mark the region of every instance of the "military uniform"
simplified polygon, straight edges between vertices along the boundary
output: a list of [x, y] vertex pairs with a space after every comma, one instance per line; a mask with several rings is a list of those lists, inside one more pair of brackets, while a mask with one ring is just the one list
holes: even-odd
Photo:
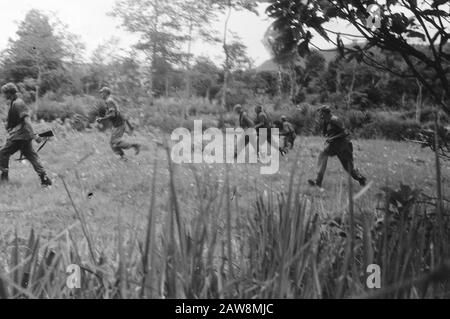
[[254, 123], [253, 122], [248, 115], [247, 112], [243, 111], [242, 111], [239, 116], [239, 126], [245, 130], [254, 127]]
[[284, 137], [284, 144], [282, 148], [281, 149], [281, 154], [285, 154], [289, 151], [287, 150], [293, 149], [295, 140], [296, 138], [296, 133], [294, 127], [291, 123], [287, 121], [283, 121], [281, 125], [281, 130], [280, 135]]
[[323, 135], [327, 138], [324, 149], [319, 155], [318, 166], [318, 172], [315, 184], [321, 187], [327, 165], [328, 159], [330, 157], [337, 156], [343, 167], [351, 176], [354, 179], [358, 181], [361, 185], [365, 185], [366, 180], [354, 166], [353, 153], [353, 146], [348, 133], [344, 127], [343, 123], [336, 116], [332, 116], [330, 120], [322, 125]]
[[133, 148], [138, 149], [138, 144], [134, 143], [130, 143], [124, 140], [123, 136], [126, 130], [126, 121], [122, 115], [114, 99], [110, 95], [105, 101], [107, 109], [105, 116], [102, 120], [110, 120], [112, 125], [112, 129], [110, 143], [113, 152], [122, 157], [125, 155], [124, 150]]
[[35, 150], [33, 149], [32, 142], [34, 138], [34, 134], [31, 125], [25, 122], [25, 118], [29, 116], [27, 107], [23, 100], [16, 97], [11, 101], [7, 117], [6, 128], [9, 134], [6, 144], [0, 149], [0, 170], [2, 173], [2, 180], [8, 180], [9, 160], [12, 155], [18, 151], [29, 161], [38, 175], [40, 176], [42, 184], [47, 185], [51, 184]]
[[271, 145], [271, 124], [268, 116], [264, 111], [260, 111], [257, 115], [255, 122], [255, 127], [257, 131], [257, 144], [258, 152], [259, 154], [259, 149], [260, 143], [259, 138], [260, 140], [260, 129], [266, 129], [266, 140], [269, 145]]
[[[246, 130], [254, 127], [254, 122], [253, 122], [245, 111], [241, 109], [241, 110], [239, 113], [239, 125], [242, 129]], [[245, 140], [244, 147], [245, 147], [251, 142], [249, 134], [244, 136]], [[239, 150], [235, 153], [235, 157], [237, 157], [237, 154], [240, 153], [240, 150]]]

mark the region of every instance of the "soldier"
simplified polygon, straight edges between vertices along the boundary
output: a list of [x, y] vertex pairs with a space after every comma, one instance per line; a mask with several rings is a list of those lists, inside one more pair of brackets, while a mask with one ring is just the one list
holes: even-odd
[[[246, 130], [254, 127], [254, 123], [253, 122], [250, 118], [247, 113], [240, 104], [236, 104], [234, 108], [234, 112], [238, 115], [239, 115], [239, 125], [242, 129]], [[250, 137], [249, 135], [245, 135], [245, 148], [250, 142]], [[236, 152], [234, 157], [237, 157], [238, 152]]]
[[234, 112], [239, 115], [239, 126], [245, 130], [254, 127], [254, 123], [253, 122], [240, 104], [237, 104], [234, 108]]
[[268, 116], [263, 109], [261, 105], [257, 105], [255, 109], [256, 117], [255, 124], [255, 128], [257, 132], [258, 142], [258, 154], [259, 152], [259, 130], [265, 128], [267, 133], [267, 141], [270, 146], [271, 142], [271, 124]]
[[123, 140], [123, 136], [126, 130], [126, 126], [127, 122], [121, 113], [115, 101], [111, 95], [111, 90], [107, 87], [103, 87], [99, 92], [106, 104], [106, 112], [105, 116], [97, 119], [98, 124], [104, 122], [102, 121], [110, 120], [112, 125], [112, 130], [110, 144], [112, 149], [114, 153], [118, 155], [123, 159], [125, 155], [124, 150], [135, 148], [135, 154], [138, 155], [140, 151], [141, 146], [137, 143], [129, 143]]
[[284, 136], [284, 143], [282, 148], [280, 148], [280, 152], [283, 156], [287, 154], [288, 150], [292, 150], [294, 146], [294, 144], [296, 137], [296, 133], [293, 125], [289, 122], [288, 123], [287, 119], [285, 115], [281, 116], [280, 129], [280, 136]]
[[30, 162], [40, 178], [42, 187], [53, 185], [40, 162], [37, 152], [33, 148], [32, 141], [34, 140], [39, 143], [41, 143], [43, 139], [34, 133], [27, 107], [23, 100], [17, 96], [18, 90], [15, 84], [9, 83], [0, 88], [10, 105], [7, 116], [6, 128], [8, 133], [6, 143], [0, 150], [0, 160], [1, 182], [7, 182], [9, 179], [9, 160], [12, 155], [18, 151]]
[[328, 157], [337, 156], [345, 170], [363, 187], [366, 183], [366, 178], [360, 174], [358, 170], [354, 168], [353, 157], [353, 146], [350, 140], [349, 135], [341, 121], [337, 117], [332, 115], [329, 106], [324, 106], [319, 109], [319, 113], [322, 127], [323, 135], [327, 138], [325, 144], [324, 150], [320, 153], [318, 163], [318, 172], [316, 180], [307, 180], [311, 186], [316, 186], [321, 187], [327, 165]]

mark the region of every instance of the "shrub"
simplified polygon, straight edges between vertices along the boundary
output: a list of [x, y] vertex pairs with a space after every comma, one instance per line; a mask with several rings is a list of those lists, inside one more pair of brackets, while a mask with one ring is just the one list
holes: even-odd
[[[245, 84], [237, 81], [236, 81], [231, 84], [227, 91], [226, 100], [226, 106], [227, 110], [232, 110], [235, 105], [238, 104], [245, 105], [252, 97], [252, 92], [248, 89], [247, 89]], [[222, 89], [216, 94], [215, 98], [219, 101], [221, 100], [223, 92]]]
[[[434, 122], [435, 118], [435, 109], [431, 107], [426, 107], [421, 110], [421, 117], [420, 119], [422, 123], [430, 122]], [[407, 119], [415, 120], [416, 115], [416, 111], [415, 110], [411, 110], [404, 113], [403, 113], [401, 117], [406, 120]], [[442, 112], [441, 113], [440, 118], [440, 122], [445, 125], [450, 123], [450, 119], [448, 115]]]
[[359, 136], [363, 138], [383, 138], [391, 140], [402, 140], [406, 138], [414, 138], [419, 131], [421, 127], [415, 121], [409, 120], [403, 120], [395, 117], [391, 118], [384, 118], [378, 116], [370, 123], [364, 126], [357, 131]]
[[352, 110], [347, 113], [346, 120], [346, 126], [349, 130], [353, 132], [354, 131], [363, 128], [363, 126], [371, 121], [371, 114], [367, 112], [364, 112], [356, 110]]
[[47, 121], [49, 122], [58, 119], [64, 120], [68, 118], [74, 119], [72, 118], [82, 117], [86, 118], [93, 108], [93, 106], [95, 110], [95, 98], [88, 96], [72, 96], [64, 97], [61, 102], [53, 99], [50, 92], [40, 99], [36, 114], [37, 119]]
[[317, 126], [316, 115], [316, 108], [309, 104], [304, 103], [295, 108], [289, 109], [282, 111], [277, 111], [269, 112], [269, 115], [272, 121], [273, 122], [280, 119], [282, 115], [286, 116], [287, 120], [293, 124], [298, 134], [307, 135], [316, 134], [320, 133]]

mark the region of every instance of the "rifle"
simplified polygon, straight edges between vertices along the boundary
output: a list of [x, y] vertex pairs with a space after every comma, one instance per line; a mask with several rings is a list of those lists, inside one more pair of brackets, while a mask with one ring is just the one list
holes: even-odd
[[[46, 144], [52, 136], [53, 137], [54, 137], [54, 133], [52, 130], [48, 130], [37, 134], [39, 137], [44, 138], [44, 140], [39, 146], [36, 152], [38, 153]], [[20, 161], [24, 160], [24, 157], [22, 152], [20, 156], [16, 161]]]

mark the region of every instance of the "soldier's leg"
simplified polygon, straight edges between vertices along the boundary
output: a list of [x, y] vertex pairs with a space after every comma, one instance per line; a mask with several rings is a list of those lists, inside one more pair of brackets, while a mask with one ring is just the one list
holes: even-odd
[[334, 150], [335, 146], [332, 144], [326, 143], [324, 148], [322, 152], [319, 154], [318, 163], [318, 169], [316, 181], [310, 180], [307, 181], [312, 185], [318, 186], [321, 187], [326, 169], [327, 168], [328, 158], [335, 155], [335, 151]]
[[124, 152], [122, 148], [120, 145], [121, 140], [125, 131], [125, 126], [120, 126], [122, 127], [113, 127], [112, 129], [111, 136], [110, 145], [114, 153], [122, 157], [124, 156]]
[[[266, 142], [267, 144], [267, 148], [270, 148], [271, 146], [271, 131], [272, 130], [263, 128], [264, 129], [261, 129], [257, 130], [257, 154], [259, 154], [260, 148], [262, 145], [263, 147]], [[259, 130], [265, 130], [266, 133], [264, 134], [262, 133], [264, 132]]]
[[324, 175], [326, 171], [328, 160], [328, 154], [326, 150], [324, 150], [319, 154], [318, 163], [318, 171], [316, 181], [315, 181], [317, 186], [322, 186]]
[[[234, 156], [235, 158], [236, 159], [240, 153], [246, 149], [250, 143], [254, 150], [255, 149], [258, 150], [258, 139], [257, 134], [253, 135], [254, 134], [243, 134], [245, 135], [240, 138], [238, 136], [238, 139], [236, 147]], [[252, 152], [249, 146], [248, 151], [248, 155]]]
[[38, 175], [41, 176], [46, 174], [45, 170], [42, 165], [39, 159], [39, 157], [35, 150], [33, 149], [32, 142], [31, 140], [27, 141], [20, 141], [20, 149], [23, 155], [30, 163], [31, 164]]
[[269, 147], [271, 147], [272, 141], [272, 131], [269, 127], [269, 129], [267, 129], [267, 142]]
[[289, 145], [290, 149], [293, 149], [294, 148], [295, 138], [296, 140], [296, 135], [293, 135], [288, 138], [289, 140]]
[[292, 147], [289, 136], [280, 136], [280, 146], [279, 148], [280, 152], [283, 156], [287, 154]]
[[11, 156], [19, 150], [19, 143], [16, 141], [10, 141], [8, 140], [4, 146], [0, 149], [0, 162], [1, 180], [3, 181], [7, 181], [8, 179], [9, 165], [9, 160]]
[[337, 155], [343, 167], [351, 176], [354, 180], [358, 181], [361, 185], [365, 185], [366, 181], [366, 178], [354, 167], [353, 148], [353, 147], [351, 142], [347, 142], [346, 144], [342, 145], [342, 146]]

